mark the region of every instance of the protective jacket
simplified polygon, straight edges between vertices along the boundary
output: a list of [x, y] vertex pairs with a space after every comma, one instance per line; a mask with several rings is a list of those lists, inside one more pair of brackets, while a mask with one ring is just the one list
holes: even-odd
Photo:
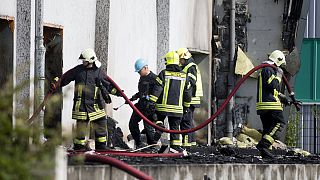
[[102, 94], [107, 95], [110, 93], [115, 95], [119, 95], [116, 89], [112, 86], [110, 82], [106, 80], [106, 73], [102, 69], [95, 66], [95, 65], [91, 68], [87, 68], [82, 65], [79, 65], [66, 72], [64, 76], [61, 79], [60, 86], [62, 87], [68, 84], [72, 81], [75, 81], [74, 100], [72, 114], [72, 119], [81, 120], [95, 120], [105, 116], [104, 105]]
[[201, 101], [200, 101], [203, 94], [202, 84], [201, 75], [200, 71], [197, 65], [198, 64], [195, 64], [194, 60], [191, 56], [186, 62], [186, 64], [187, 65], [183, 66], [183, 72], [187, 73], [188, 78], [189, 76], [189, 80], [191, 87], [190, 86], [192, 97], [191, 101], [190, 104], [190, 105], [197, 108], [200, 107]]
[[136, 105], [139, 109], [142, 109], [146, 107], [146, 104], [150, 97], [150, 95], [156, 83], [156, 81], [157, 75], [150, 71], [150, 73], [146, 76], [141, 76], [139, 80], [138, 87], [138, 91], [134, 96], [138, 98], [140, 99]]
[[178, 65], [167, 65], [165, 70], [161, 71], [156, 79], [157, 82], [153, 91], [150, 96], [150, 100], [156, 103], [156, 111], [161, 115], [179, 117], [183, 117], [183, 107], [189, 107], [191, 100], [191, 94], [187, 84], [189, 83], [187, 77], [186, 73], [184, 73]]
[[258, 78], [258, 82], [257, 86], [258, 86], [256, 110], [257, 108], [257, 114], [259, 114], [264, 113], [261, 111], [270, 110], [278, 110], [282, 111], [283, 110], [283, 106], [278, 96], [279, 96], [280, 92], [280, 88], [281, 78], [280, 78], [276, 76], [277, 73], [275, 69], [271, 67], [266, 67], [261, 70], [261, 71]]

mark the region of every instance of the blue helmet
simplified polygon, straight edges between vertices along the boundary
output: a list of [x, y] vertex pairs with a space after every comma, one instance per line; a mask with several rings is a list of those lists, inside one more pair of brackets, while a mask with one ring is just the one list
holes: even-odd
[[144, 59], [140, 58], [136, 60], [135, 65], [135, 72], [139, 72], [142, 68], [148, 65]]

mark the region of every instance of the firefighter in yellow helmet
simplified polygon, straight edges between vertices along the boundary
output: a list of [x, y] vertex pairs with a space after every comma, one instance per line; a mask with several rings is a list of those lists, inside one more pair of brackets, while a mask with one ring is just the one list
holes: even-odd
[[262, 122], [263, 128], [262, 138], [258, 144], [256, 148], [260, 151], [262, 158], [275, 158], [269, 149], [273, 143], [275, 139], [279, 139], [279, 135], [283, 130], [287, 123], [284, 119], [283, 114], [283, 104], [288, 105], [290, 104], [286, 96], [280, 93], [280, 84], [282, 80], [283, 72], [281, 67], [286, 64], [285, 55], [279, 50], [275, 50], [269, 55], [268, 60], [262, 63], [272, 64], [276, 66], [276, 68], [270, 67], [269, 66], [262, 69], [259, 74], [258, 78], [257, 105], [256, 103], [257, 114], [259, 115]]
[[[165, 59], [166, 69], [162, 70], [156, 78], [157, 82], [153, 91], [150, 96], [151, 102], [156, 103], [156, 113], [159, 121], [163, 123], [164, 119], [168, 117], [169, 126], [171, 130], [179, 130], [179, 128], [184, 109], [190, 107], [191, 96], [190, 89], [188, 89], [188, 81], [186, 73], [184, 73], [179, 65], [179, 56], [175, 51], [171, 51], [166, 54]], [[182, 143], [179, 134], [170, 134], [170, 147], [175, 150], [182, 153], [185, 149], [181, 148]], [[156, 141], [159, 139], [155, 139]]]
[[[85, 138], [87, 126], [90, 121], [92, 123], [95, 134], [95, 150], [102, 150], [107, 149], [106, 143], [108, 138], [107, 137], [107, 122], [106, 115], [104, 109], [105, 103], [111, 103], [111, 99], [109, 93], [120, 97], [120, 93], [112, 86], [110, 82], [106, 80], [106, 73], [100, 67], [101, 63], [97, 59], [95, 52], [91, 49], [87, 49], [80, 53], [79, 60], [82, 60], [82, 64], [78, 65], [71, 69], [67, 71], [61, 79], [60, 84], [60, 88], [68, 84], [72, 81], [75, 81], [74, 98], [72, 113], [72, 119], [75, 119], [77, 121], [76, 126], [76, 134], [74, 140], [74, 150], [89, 150], [85, 145], [86, 143]], [[56, 87], [51, 85], [50, 90], [51, 92], [55, 91]]]
[[[184, 113], [181, 124], [180, 125], [181, 130], [190, 129], [194, 127], [194, 112], [195, 108], [199, 108], [200, 106], [200, 99], [203, 95], [201, 76], [200, 71], [191, 54], [187, 48], [179, 48], [177, 51], [180, 60], [180, 64], [184, 72], [187, 74], [190, 84], [189, 84], [192, 96], [192, 98], [190, 104], [190, 108], [187, 108]], [[186, 134], [182, 134], [182, 146], [187, 147], [196, 145], [196, 139], [195, 134], [193, 131], [192, 133]]]

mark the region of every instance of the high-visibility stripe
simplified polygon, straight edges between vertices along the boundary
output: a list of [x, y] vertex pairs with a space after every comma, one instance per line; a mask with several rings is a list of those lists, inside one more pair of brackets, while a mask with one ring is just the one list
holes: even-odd
[[269, 79], [267, 81], [268, 85], [269, 84], [272, 82], [275, 77], [274, 75], [271, 75]]
[[167, 104], [168, 93], [170, 84], [170, 79], [167, 79], [165, 82], [163, 93], [162, 102], [163, 104]]
[[267, 140], [272, 144], [274, 143], [274, 139], [269, 135], [266, 134], [262, 137]]
[[200, 97], [192, 97], [191, 100], [190, 104], [201, 104]]
[[156, 79], [156, 80], [161, 86], [163, 82], [162, 81], [158, 76]]
[[[197, 73], [197, 77], [195, 78], [196, 82], [196, 89], [195, 96], [198, 97], [202, 97], [203, 95], [202, 80], [200, 70], [198, 66], [197, 64], [196, 66], [196, 64], [192, 62], [193, 63], [189, 63], [183, 70], [183, 72], [187, 73], [188, 69], [192, 66], [194, 65], [196, 67]], [[192, 77], [190, 76], [192, 79], [194, 76], [193, 74]], [[189, 72], [188, 75], [189, 77]]]
[[84, 138], [83, 140], [81, 139], [82, 140], [78, 139], [74, 139], [74, 144], [76, 144], [85, 145], [85, 141], [86, 142]]
[[195, 76], [191, 73], [186, 74], [191, 78], [195, 80], [196, 81], [197, 80], [196, 76]]
[[198, 144], [195, 142], [191, 142], [192, 147], [193, 146], [196, 146]]
[[96, 140], [99, 142], [106, 142], [107, 140], [106, 136], [102, 136], [104, 137], [100, 137]]
[[258, 100], [259, 98], [258, 102], [262, 102], [262, 77], [260, 72], [259, 79], [259, 94], [258, 92], [259, 97]]
[[280, 128], [280, 123], [277, 123], [275, 127], [274, 127], [269, 135], [272, 136], [274, 135], [276, 131]]
[[150, 100], [154, 102], [156, 102], [158, 99], [159, 98], [153, 95], [150, 95]]
[[77, 98], [76, 96], [77, 100], [75, 104], [75, 111], [79, 112], [77, 111], [79, 111], [82, 99], [81, 97], [82, 97], [83, 86], [82, 85], [78, 85], [77, 87], [78, 91]]
[[115, 88], [114, 87], [111, 91], [111, 95], [112, 93], [113, 95], [117, 93], [117, 89]]
[[171, 140], [171, 145], [176, 145], [181, 146], [182, 144], [181, 140]]
[[185, 86], [185, 80], [182, 80], [180, 83], [180, 92], [179, 103], [178, 101], [179, 106], [183, 106], [182, 102], [183, 104], [183, 94]]

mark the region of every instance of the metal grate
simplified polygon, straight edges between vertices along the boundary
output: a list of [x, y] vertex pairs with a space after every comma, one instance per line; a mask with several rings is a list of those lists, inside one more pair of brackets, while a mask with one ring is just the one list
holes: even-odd
[[320, 154], [320, 127], [318, 126], [320, 123], [320, 103], [316, 103], [318, 104], [304, 104], [301, 109], [301, 115], [299, 127], [300, 131], [298, 132], [299, 136], [298, 141], [298, 147], [300, 147], [305, 150], [315, 154]]

